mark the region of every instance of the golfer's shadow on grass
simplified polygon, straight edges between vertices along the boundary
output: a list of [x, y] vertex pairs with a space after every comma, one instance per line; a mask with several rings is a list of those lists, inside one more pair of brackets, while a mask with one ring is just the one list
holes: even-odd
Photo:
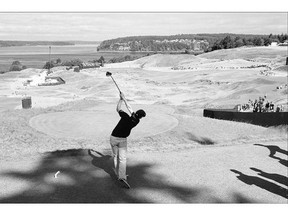
[[[288, 197], [287, 193], [287, 189], [276, 184], [261, 178], [254, 176], [247, 175], [237, 170], [231, 169], [231, 171], [239, 175], [237, 176], [236, 176], [239, 180], [249, 185], [254, 185], [263, 189], [270, 192], [283, 197], [287, 199]], [[260, 171], [262, 171], [255, 168], [250, 168], [253, 170], [258, 172]]]

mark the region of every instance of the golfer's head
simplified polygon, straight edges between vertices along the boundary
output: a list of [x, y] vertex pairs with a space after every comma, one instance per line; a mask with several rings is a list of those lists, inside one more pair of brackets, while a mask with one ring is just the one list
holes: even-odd
[[136, 112], [135, 114], [136, 118], [141, 119], [141, 118], [146, 116], [146, 114], [144, 110], [141, 109], [137, 111]]

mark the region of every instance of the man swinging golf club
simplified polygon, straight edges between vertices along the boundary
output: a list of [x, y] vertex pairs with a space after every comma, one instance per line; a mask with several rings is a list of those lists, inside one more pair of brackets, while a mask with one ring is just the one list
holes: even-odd
[[[130, 134], [131, 130], [139, 123], [141, 118], [146, 116], [145, 111], [140, 109], [134, 113], [131, 106], [128, 103], [123, 93], [119, 89], [120, 93], [120, 99], [117, 105], [116, 109], [118, 113], [121, 118], [120, 120], [112, 132], [110, 139], [110, 145], [111, 145], [114, 162], [114, 169], [120, 183], [123, 187], [130, 188], [130, 186], [127, 181], [126, 170], [126, 165], [127, 143], [127, 138]], [[129, 115], [121, 109], [122, 104], [123, 100], [127, 108], [131, 115]]]

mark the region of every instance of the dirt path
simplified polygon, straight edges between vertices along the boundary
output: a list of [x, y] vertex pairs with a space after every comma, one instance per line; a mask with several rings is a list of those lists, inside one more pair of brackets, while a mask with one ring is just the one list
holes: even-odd
[[[130, 190], [119, 188], [111, 170], [111, 157], [106, 153], [102, 152], [98, 153], [93, 151], [89, 155], [88, 150], [78, 150], [58, 151], [39, 156], [24, 158], [19, 158], [1, 163], [0, 170], [0, 184], [1, 190], [0, 199], [1, 203], [30, 202], [69, 203], [73, 202], [82, 203], [161, 203], [243, 203], [287, 203], [287, 143], [271, 143], [259, 144], [258, 143], [234, 146], [226, 146], [211, 148], [202, 148], [176, 152], [165, 152], [129, 153], [128, 166], [129, 181], [132, 187]], [[54, 178], [56, 171], [60, 171], [58, 178]], [[274, 154], [269, 157], [270, 152]]]

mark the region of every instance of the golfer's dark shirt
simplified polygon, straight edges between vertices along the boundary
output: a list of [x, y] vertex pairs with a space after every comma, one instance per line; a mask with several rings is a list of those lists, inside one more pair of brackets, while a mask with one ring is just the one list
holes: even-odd
[[131, 116], [131, 117], [125, 112], [121, 110], [120, 109], [119, 114], [121, 118], [120, 120], [112, 132], [112, 134], [110, 135], [117, 137], [125, 138], [129, 136], [132, 128], [133, 128], [139, 123], [139, 119], [135, 118]]

